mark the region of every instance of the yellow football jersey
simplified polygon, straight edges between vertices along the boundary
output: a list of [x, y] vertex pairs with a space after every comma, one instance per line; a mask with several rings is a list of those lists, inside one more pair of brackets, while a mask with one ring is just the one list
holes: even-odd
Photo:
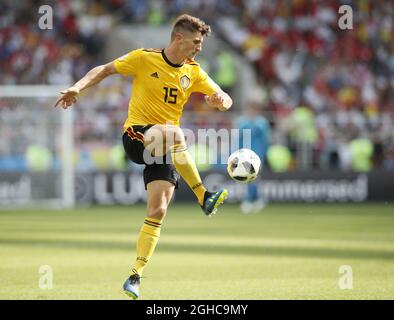
[[198, 63], [193, 60], [189, 60], [182, 65], [177, 65], [170, 62], [164, 54], [164, 49], [137, 49], [115, 60], [114, 63], [117, 72], [126, 76], [133, 76], [132, 91], [128, 112], [128, 117], [124, 124], [124, 130], [133, 125], [158, 124], [168, 124], [179, 125], [179, 121], [182, 114], [183, 108], [192, 92], [200, 92], [207, 95], [211, 95], [220, 90], [219, 86], [209, 77], [205, 71], [201, 69]]

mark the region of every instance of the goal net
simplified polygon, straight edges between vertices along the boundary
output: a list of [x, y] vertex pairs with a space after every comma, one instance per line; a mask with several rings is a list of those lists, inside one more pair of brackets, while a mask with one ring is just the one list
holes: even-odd
[[53, 107], [60, 90], [65, 88], [56, 86], [0, 86], [0, 208], [41, 207], [46, 206], [62, 208], [69, 208], [74, 206], [75, 199], [74, 192], [73, 145], [73, 109], [63, 112]]

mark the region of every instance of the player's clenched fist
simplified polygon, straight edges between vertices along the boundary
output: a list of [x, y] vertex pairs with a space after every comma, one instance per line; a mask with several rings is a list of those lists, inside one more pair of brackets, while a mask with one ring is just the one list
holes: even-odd
[[62, 108], [66, 109], [74, 104], [77, 100], [77, 96], [79, 93], [79, 89], [78, 89], [74, 87], [70, 87], [69, 89], [59, 92], [62, 94], [58, 99], [55, 104], [54, 107], [56, 107], [60, 104], [62, 107]]

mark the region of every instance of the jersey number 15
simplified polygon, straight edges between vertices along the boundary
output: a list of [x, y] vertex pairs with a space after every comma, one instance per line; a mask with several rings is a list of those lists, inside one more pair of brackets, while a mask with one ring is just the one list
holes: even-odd
[[164, 87], [165, 92], [164, 101], [164, 102], [174, 104], [176, 104], [177, 98], [177, 88], [172, 88]]

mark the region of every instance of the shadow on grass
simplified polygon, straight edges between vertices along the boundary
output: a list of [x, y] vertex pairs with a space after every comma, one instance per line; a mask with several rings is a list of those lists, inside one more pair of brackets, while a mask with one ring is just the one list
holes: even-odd
[[[189, 254], [192, 253], [200, 254], [233, 255], [274, 256], [306, 257], [309, 258], [334, 258], [361, 259], [394, 260], [394, 251], [373, 250], [337, 249], [321, 247], [321, 248], [301, 246], [297, 247], [277, 246], [230, 245], [200, 245], [184, 243], [171, 244], [163, 243], [159, 243], [158, 250], [163, 253], [164, 252], [170, 253], [172, 252]], [[112, 250], [125, 251], [129, 252], [135, 250], [135, 243], [113, 242], [83, 241], [79, 241], [51, 239], [34, 240], [22, 239], [12, 239], [8, 240], [0, 240], [0, 245], [25, 246], [45, 248], [53, 248], [91, 250]]]

